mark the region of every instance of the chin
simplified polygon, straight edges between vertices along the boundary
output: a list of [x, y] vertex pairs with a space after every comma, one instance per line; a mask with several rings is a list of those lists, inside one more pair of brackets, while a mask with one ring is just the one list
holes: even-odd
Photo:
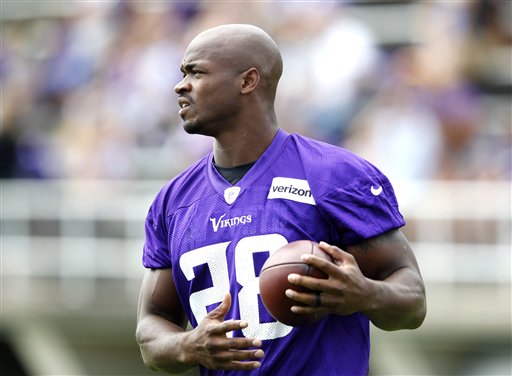
[[209, 129], [206, 128], [203, 123], [192, 121], [185, 121], [183, 128], [188, 134], [196, 134], [206, 136], [214, 137], [214, 133]]
[[200, 134], [200, 126], [198, 123], [189, 121], [185, 121], [183, 125], [183, 129], [186, 130], [184, 131], [190, 134]]

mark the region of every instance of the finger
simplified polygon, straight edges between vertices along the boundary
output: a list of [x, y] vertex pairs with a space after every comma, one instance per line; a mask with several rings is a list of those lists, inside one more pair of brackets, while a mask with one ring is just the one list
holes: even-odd
[[299, 306], [291, 306], [291, 311], [296, 314], [314, 315], [318, 318], [320, 318], [324, 316], [328, 313], [327, 309], [323, 307], [300, 306]]
[[232, 350], [220, 352], [215, 355], [215, 360], [219, 362], [244, 362], [257, 360], [263, 358], [264, 354], [263, 350], [258, 349], [256, 350]]
[[221, 334], [237, 330], [245, 329], [248, 325], [246, 321], [238, 320], [227, 320], [220, 323], [210, 327], [209, 328], [208, 332], [211, 334]]
[[232, 361], [230, 362], [226, 362], [220, 363], [217, 369], [228, 370], [252, 370], [261, 367], [261, 363], [258, 361]]
[[286, 290], [286, 296], [304, 305], [295, 305], [290, 308], [293, 313], [300, 314], [314, 314], [318, 319], [329, 313], [329, 309], [324, 303], [325, 298], [323, 298], [319, 306], [319, 302], [317, 293], [313, 294], [309, 293], [300, 293], [293, 290], [290, 289]]
[[351, 262], [353, 260], [353, 256], [349, 253], [343, 250], [336, 246], [332, 245], [329, 244], [323, 241], [322, 241], [320, 242], [319, 243], [319, 247], [324, 251], [330, 255], [335, 261], [335, 262], [338, 266], [341, 263], [347, 262]]
[[215, 341], [211, 341], [208, 345], [208, 349], [219, 350], [246, 350], [255, 351], [262, 346], [262, 341], [258, 339], [241, 337], [228, 338], [224, 337]]
[[329, 289], [329, 283], [327, 279], [323, 279], [312, 277], [305, 276], [298, 274], [293, 273], [288, 275], [288, 280], [290, 283], [316, 291], [325, 291]]
[[220, 321], [224, 321], [224, 319], [231, 306], [231, 297], [230, 293], [226, 293], [221, 303], [213, 310], [207, 314], [208, 318]]
[[317, 300], [315, 294], [306, 294], [310, 296], [306, 297], [301, 296], [299, 299], [306, 305], [295, 305], [290, 308], [291, 312], [298, 314], [313, 315], [316, 321], [324, 317], [331, 312], [330, 311], [329, 308], [323, 305], [323, 301], [321, 306], [317, 306]]
[[301, 260], [306, 263], [316, 268], [329, 275], [332, 275], [338, 269], [342, 262], [337, 260], [331, 261], [325, 259], [311, 254], [301, 254]]
[[264, 352], [260, 349], [255, 350], [248, 350], [244, 351], [230, 350], [216, 353], [212, 358], [214, 363], [212, 368], [216, 369], [229, 370], [250, 370], [258, 368], [261, 366], [260, 359], [264, 357]]
[[300, 292], [290, 289], [285, 290], [285, 295], [289, 298], [299, 303], [305, 304], [312, 307], [316, 307], [318, 306], [317, 301], [317, 294], [315, 293], [308, 293]]

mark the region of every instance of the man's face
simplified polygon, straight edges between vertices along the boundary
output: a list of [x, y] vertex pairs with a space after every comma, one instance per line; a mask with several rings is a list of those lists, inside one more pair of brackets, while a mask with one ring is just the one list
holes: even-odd
[[175, 90], [179, 94], [178, 103], [180, 107], [179, 115], [184, 121], [184, 128], [187, 133], [196, 134], [201, 134], [215, 137], [221, 131], [228, 128], [238, 109], [237, 99], [239, 94], [238, 82], [239, 75], [227, 59], [219, 51], [213, 43], [192, 43], [187, 50], [184, 57], [180, 68], [183, 74], [183, 80], [176, 85]]

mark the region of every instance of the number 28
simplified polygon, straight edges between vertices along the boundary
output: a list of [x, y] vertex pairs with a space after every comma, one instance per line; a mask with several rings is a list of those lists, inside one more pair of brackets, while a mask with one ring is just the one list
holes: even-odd
[[[258, 306], [259, 280], [255, 273], [253, 253], [266, 252], [272, 253], [289, 242], [281, 234], [268, 234], [264, 235], [245, 237], [236, 244], [234, 252], [235, 257], [236, 281], [242, 286], [238, 294], [240, 318], [248, 322], [248, 326], [242, 330], [243, 336], [258, 338], [265, 340], [278, 338], [286, 336], [293, 328], [278, 322], [260, 322]], [[230, 285], [226, 251], [230, 242], [223, 242], [202, 247], [183, 254], [180, 259], [180, 267], [189, 282], [195, 278], [194, 267], [207, 263], [212, 279], [212, 287], [192, 293], [189, 298], [190, 305], [197, 322], [201, 321], [207, 314], [207, 306], [221, 302], [226, 292], [230, 291]]]

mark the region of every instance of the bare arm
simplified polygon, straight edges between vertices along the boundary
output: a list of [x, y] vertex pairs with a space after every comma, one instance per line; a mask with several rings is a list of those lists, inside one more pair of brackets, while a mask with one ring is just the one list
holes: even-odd
[[176, 291], [172, 276], [172, 269], [156, 269], [147, 271], [142, 285], [139, 302], [136, 338], [141, 350], [142, 356], [147, 367], [155, 371], [163, 371], [171, 373], [182, 373], [200, 364], [210, 369], [226, 369], [249, 370], [260, 366], [259, 360], [263, 355], [263, 351], [257, 348], [261, 346], [261, 340], [247, 338], [227, 338], [226, 333], [246, 327], [248, 323], [238, 320], [223, 320], [231, 305], [231, 297], [228, 293], [221, 304], [204, 318], [195, 329], [187, 331], [186, 326], [187, 321]]
[[374, 324], [382, 329], [388, 330], [405, 329], [413, 329], [421, 326], [426, 314], [426, 303], [425, 288], [415, 256], [408, 241], [400, 230], [395, 230], [365, 241], [359, 244], [347, 247], [347, 251], [354, 257], [363, 274], [371, 279], [370, 289], [371, 295], [367, 301], [368, 305], [363, 311]]
[[296, 306], [291, 309], [298, 313], [331, 313], [345, 315], [360, 312], [364, 314], [378, 327], [385, 330], [412, 329], [421, 326], [426, 314], [426, 301], [424, 284], [413, 252], [405, 236], [397, 229], [357, 244], [345, 247], [347, 252], [325, 243], [320, 243], [321, 248], [332, 256], [334, 263], [309, 255], [304, 258], [306, 262], [324, 271], [329, 277], [326, 281], [293, 274], [289, 276], [290, 282], [321, 292], [321, 306], [316, 307], [316, 294], [301, 293], [288, 289], [287, 294], [290, 298], [309, 305], [304, 307]]
[[187, 321], [178, 299], [173, 282], [171, 269], [155, 269], [146, 271], [140, 293], [136, 333], [136, 338], [141, 350], [143, 359], [147, 367], [155, 371], [165, 371], [181, 373], [191, 368], [195, 365], [186, 359], [186, 353], [180, 350], [186, 347], [186, 339], [185, 329]]

